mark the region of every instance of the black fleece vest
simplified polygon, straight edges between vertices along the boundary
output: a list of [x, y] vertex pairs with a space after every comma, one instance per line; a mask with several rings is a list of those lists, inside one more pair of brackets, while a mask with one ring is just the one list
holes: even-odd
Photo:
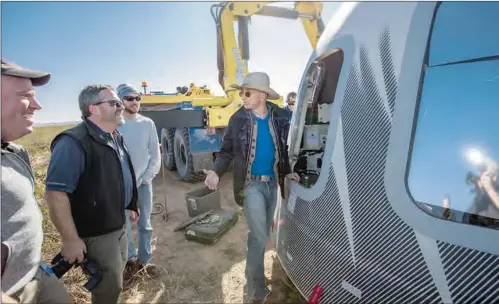
[[[68, 194], [71, 206], [71, 211], [76, 228], [80, 237], [89, 237], [103, 235], [121, 229], [125, 223], [125, 209], [137, 211], [137, 191], [135, 174], [130, 159], [128, 151], [124, 148], [132, 175], [133, 187], [133, 194], [131, 202], [124, 202], [122, 170], [119, 158], [114, 148], [105, 139], [101, 138], [97, 130], [89, 122], [85, 121], [78, 125], [61, 133], [55, 137], [51, 145], [51, 151], [61, 135], [68, 135], [78, 141], [84, 153], [85, 159], [84, 170], [73, 193]], [[124, 147], [122, 135], [115, 131], [119, 144]]]

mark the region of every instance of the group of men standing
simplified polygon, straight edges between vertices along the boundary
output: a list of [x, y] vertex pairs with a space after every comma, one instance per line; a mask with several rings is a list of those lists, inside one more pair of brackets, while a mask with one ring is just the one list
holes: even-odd
[[[82, 262], [87, 258], [96, 261], [102, 269], [103, 279], [91, 290], [93, 303], [118, 303], [123, 289], [134, 274], [143, 269], [152, 277], [159, 277], [158, 267], [150, 263], [152, 228], [150, 218], [152, 206], [152, 181], [162, 165], [156, 126], [150, 119], [139, 114], [141, 95], [137, 89], [125, 83], [115, 88], [105, 85], [90, 85], [81, 90], [78, 100], [83, 122], [56, 135], [50, 146], [51, 156], [47, 171], [45, 199], [49, 209], [50, 219], [60, 234], [62, 243], [61, 254], [69, 263]], [[299, 180], [299, 176], [291, 170], [287, 154], [287, 141], [290, 113], [268, 101], [280, 97], [270, 86], [268, 74], [258, 72], [248, 74], [241, 85], [233, 85], [239, 91], [244, 105], [230, 119], [224, 136], [222, 148], [216, 159], [213, 170], [205, 171], [207, 188], [216, 189], [220, 178], [233, 160], [234, 199], [243, 209], [248, 226], [247, 262], [246, 267], [247, 292], [249, 303], [262, 303], [270, 291], [264, 279], [264, 253], [276, 205], [279, 187], [284, 198], [284, 179]], [[50, 271], [40, 255], [43, 238], [41, 213], [34, 195], [35, 182], [28, 153], [23, 147], [13, 142], [32, 132], [34, 112], [41, 109], [32, 87], [45, 85], [50, 79], [50, 73], [29, 70], [2, 59], [2, 150], [1, 265], [2, 301], [18, 303], [67, 303], [69, 299], [65, 288]], [[138, 224], [138, 251], [136, 251], [131, 230], [132, 221]]]
[[[102, 268], [102, 280], [91, 290], [93, 303], [118, 303], [126, 281], [143, 268], [152, 277], [158, 277], [158, 267], [150, 263], [152, 227], [150, 219], [152, 207], [152, 180], [159, 171], [161, 163], [158, 137], [155, 125], [150, 119], [138, 114], [141, 99], [139, 91], [126, 83], [115, 88], [105, 85], [90, 85], [81, 90], [78, 100], [83, 122], [55, 136], [50, 147], [51, 155], [45, 185], [45, 201], [49, 209], [50, 219], [60, 234], [62, 243], [61, 254], [68, 263], [81, 263], [86, 259], [95, 261]], [[2, 300], [23, 303], [69, 303], [69, 297], [64, 287], [42, 260], [41, 249], [43, 239], [42, 216], [34, 195], [35, 181], [27, 151], [21, 146], [13, 142], [32, 132], [34, 112], [41, 109], [33, 87], [48, 84], [50, 73], [27, 70], [11, 62], [2, 59], [2, 123], [1, 127], [2, 153], [2, 207], [1, 213], [2, 227]], [[131, 231], [131, 222], [137, 222], [138, 240], [138, 255], [136, 252]]]

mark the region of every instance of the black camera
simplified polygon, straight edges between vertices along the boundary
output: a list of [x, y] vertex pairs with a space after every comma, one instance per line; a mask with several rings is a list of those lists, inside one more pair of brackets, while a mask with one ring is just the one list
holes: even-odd
[[51, 260], [51, 268], [56, 277], [60, 279], [63, 275], [73, 267], [80, 267], [88, 279], [87, 283], [83, 284], [85, 288], [90, 291], [99, 283], [102, 278], [102, 273], [101, 269], [99, 265], [95, 260], [88, 259], [85, 254], [84, 261], [80, 263], [76, 262], [72, 263], [65, 261], [61, 253], [59, 253]]

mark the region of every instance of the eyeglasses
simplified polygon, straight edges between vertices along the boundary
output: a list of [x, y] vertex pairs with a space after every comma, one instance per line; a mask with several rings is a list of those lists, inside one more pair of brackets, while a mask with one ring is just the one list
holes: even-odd
[[141, 101], [141, 97], [139, 96], [133, 97], [135, 96], [127, 96], [123, 98], [125, 100], [130, 102], [134, 100], [137, 100], [135, 101], [139, 102]]
[[106, 101], [101, 101], [97, 103], [95, 103], [95, 105], [99, 105], [104, 103], [108, 103], [110, 106], [114, 107], [118, 107], [118, 108], [123, 106], [121, 101], [117, 100], [108, 100]]
[[246, 92], [240, 91], [239, 94], [240, 97], [242, 97], [244, 93], [244, 96], [248, 98], [250, 97], [252, 93], [249, 91], [244, 91]]

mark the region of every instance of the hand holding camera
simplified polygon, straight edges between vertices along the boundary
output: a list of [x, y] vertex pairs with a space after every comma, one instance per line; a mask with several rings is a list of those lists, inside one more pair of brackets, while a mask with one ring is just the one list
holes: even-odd
[[100, 266], [96, 261], [87, 258], [85, 253], [82, 259], [82, 263], [78, 262], [78, 259], [71, 263], [64, 258], [61, 252], [52, 259], [51, 263], [51, 267], [52, 271], [56, 277], [60, 279], [63, 275], [73, 267], [81, 267], [83, 272], [89, 280], [85, 283], [83, 287], [90, 291], [99, 283], [102, 278], [102, 274]]

